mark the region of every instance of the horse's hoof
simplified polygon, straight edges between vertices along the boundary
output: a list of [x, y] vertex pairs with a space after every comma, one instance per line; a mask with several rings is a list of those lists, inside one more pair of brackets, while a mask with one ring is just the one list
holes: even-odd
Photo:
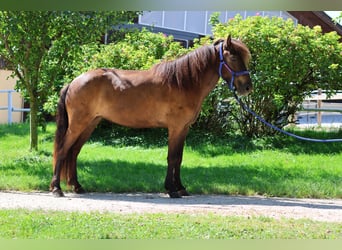
[[80, 186], [76, 188], [76, 186], [73, 191], [75, 192], [73, 193], [79, 194], [83, 194], [87, 192], [82, 188], [84, 187]]
[[56, 187], [52, 190], [52, 192], [54, 196], [59, 198], [60, 197], [64, 197], [64, 194], [61, 189], [60, 189]]
[[168, 192], [170, 198], [181, 198], [182, 196], [176, 191], [174, 192]]
[[190, 196], [190, 194], [184, 189], [180, 190], [179, 189], [178, 194], [181, 196]]

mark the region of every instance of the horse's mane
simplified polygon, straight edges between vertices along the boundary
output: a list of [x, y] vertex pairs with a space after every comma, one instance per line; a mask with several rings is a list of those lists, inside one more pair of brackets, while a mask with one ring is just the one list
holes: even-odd
[[[218, 55], [216, 50], [214, 46], [221, 42], [225, 42], [223, 39], [219, 39], [212, 45], [208, 45], [200, 47], [174, 60], [170, 61], [166, 61], [155, 65], [152, 69], [154, 74], [158, 75], [162, 80], [161, 84], [167, 84], [172, 86], [176, 86], [180, 88], [185, 88], [190, 85], [196, 85], [200, 82], [202, 74], [208, 67], [212, 67]], [[250, 53], [247, 47], [243, 43], [238, 40], [232, 39], [234, 51], [240, 55], [242, 59], [246, 66], [247, 66], [250, 59]]]
[[196, 49], [174, 60], [162, 62], [154, 66], [152, 69], [156, 75], [158, 75], [162, 80], [162, 84], [167, 84], [177, 86], [181, 88], [186, 88], [187, 85], [199, 84], [201, 72], [205, 70], [212, 62], [215, 51], [214, 46], [203, 46]]

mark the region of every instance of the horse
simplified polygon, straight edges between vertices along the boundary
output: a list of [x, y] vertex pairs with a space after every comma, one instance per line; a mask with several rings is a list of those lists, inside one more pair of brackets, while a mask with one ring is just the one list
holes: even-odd
[[174, 60], [163, 61], [146, 70], [127, 70], [103, 68], [93, 69], [78, 76], [69, 84], [62, 88], [57, 108], [56, 122], [57, 126], [54, 143], [53, 160], [53, 175], [50, 185], [50, 191], [57, 197], [65, 196], [60, 185], [61, 180], [66, 180], [68, 186], [72, 186], [75, 193], [84, 193], [85, 191], [78, 181], [77, 174], [77, 157], [82, 147], [102, 119], [124, 126], [135, 128], [151, 128], [155, 127], [166, 128], [168, 133], [167, 169], [164, 186], [170, 198], [179, 198], [189, 195], [181, 180], [180, 173], [184, 144], [190, 125], [195, 122], [200, 112], [202, 104], [205, 98], [216, 85], [220, 78], [230, 83], [230, 88], [236, 91], [238, 95], [248, 95], [253, 89], [251, 79], [247, 68], [251, 55], [246, 45], [238, 39], [233, 39], [230, 35], [225, 39], [219, 39], [209, 45], [204, 45]]

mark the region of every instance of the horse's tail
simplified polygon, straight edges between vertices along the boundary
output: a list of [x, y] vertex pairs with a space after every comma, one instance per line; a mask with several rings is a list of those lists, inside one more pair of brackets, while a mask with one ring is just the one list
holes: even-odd
[[[68, 90], [70, 85], [66, 85], [68, 86], [63, 87], [60, 93], [60, 97], [57, 108], [56, 123], [57, 127], [55, 135], [54, 147], [53, 160], [53, 170], [55, 170], [57, 158], [57, 156], [60, 151], [63, 147], [66, 132], [68, 128], [68, 115], [66, 109], [65, 101], [67, 93]], [[61, 174], [60, 176], [61, 180], [62, 180], [66, 179], [67, 175], [67, 168], [64, 159], [61, 163]]]

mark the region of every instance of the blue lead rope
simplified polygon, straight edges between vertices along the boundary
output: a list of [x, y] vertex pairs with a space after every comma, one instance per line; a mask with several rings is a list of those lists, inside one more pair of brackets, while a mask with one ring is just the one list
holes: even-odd
[[301, 140], [313, 142], [321, 142], [325, 143], [334, 142], [342, 142], [342, 139], [318, 139], [308, 138], [300, 136], [294, 134], [281, 129], [268, 122], [264, 119], [258, 115], [256, 113], [243, 103], [241, 101], [236, 94], [234, 90], [234, 96], [237, 101], [245, 110], [251, 114], [261, 122], [273, 129], [284, 134], [295, 138]]
[[[234, 86], [234, 81], [236, 76], [247, 75], [249, 75], [249, 71], [244, 71], [236, 72], [231, 69], [228, 64], [224, 61], [223, 54], [223, 43], [221, 42], [219, 46], [219, 54], [220, 60], [219, 69], [218, 71], [219, 75], [224, 81], [228, 86], [230, 90], [234, 93], [234, 96], [237, 101], [245, 110], [251, 114], [261, 122], [273, 129], [279, 132], [284, 134], [295, 138], [301, 140], [313, 142], [322, 142], [326, 143], [331, 142], [342, 142], [342, 139], [318, 139], [308, 138], [300, 136], [294, 134], [281, 129], [271, 124], [257, 114], [247, 106], [241, 102], [241, 101], [236, 94], [236, 90]], [[222, 69], [223, 65], [231, 74], [231, 79], [229, 83], [223, 78], [222, 73]]]

